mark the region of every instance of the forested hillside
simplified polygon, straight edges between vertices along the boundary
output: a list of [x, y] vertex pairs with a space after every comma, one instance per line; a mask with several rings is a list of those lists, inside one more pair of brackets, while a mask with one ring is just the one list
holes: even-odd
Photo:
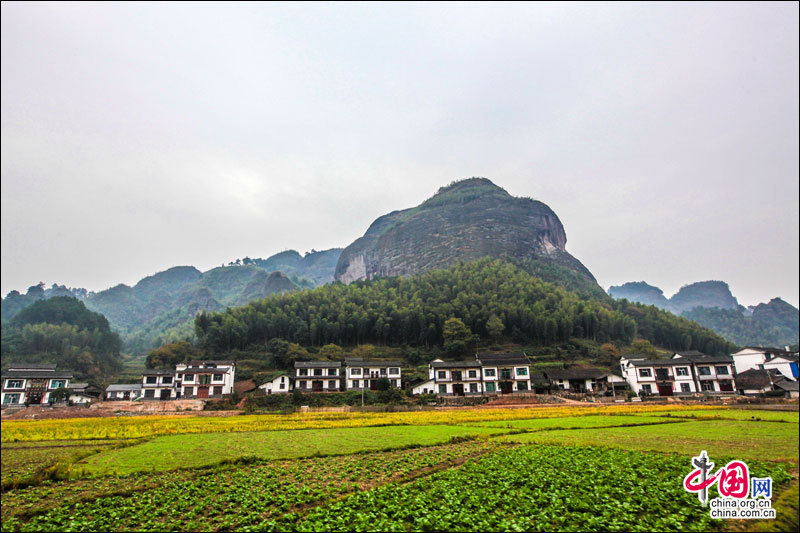
[[[561, 342], [573, 337], [591, 339], [599, 342], [616, 341], [627, 344], [639, 335], [657, 345], [676, 350], [696, 349], [710, 354], [727, 353], [733, 346], [714, 333], [687, 320], [650, 306], [580, 297], [574, 293], [542, 280], [506, 261], [488, 258], [410, 277], [387, 278], [326, 286], [309, 291], [274, 296], [220, 313], [201, 312], [195, 319], [196, 332], [200, 345], [216, 354], [265, 344], [276, 338], [308, 346], [320, 346], [332, 343], [343, 346], [371, 343], [395, 345], [430, 346], [444, 343], [444, 322], [453, 317], [461, 319], [473, 334], [487, 338], [500, 334], [521, 343], [544, 345]], [[498, 319], [500, 326], [489, 326]]]
[[4, 368], [14, 362], [41, 363], [55, 363], [63, 370], [72, 370], [78, 378], [104, 378], [120, 369], [120, 339], [118, 334], [111, 331], [107, 319], [101, 315], [88, 310], [82, 302], [72, 297], [58, 296], [45, 300], [39, 300], [22, 310], [9, 322], [2, 325], [2, 364]]

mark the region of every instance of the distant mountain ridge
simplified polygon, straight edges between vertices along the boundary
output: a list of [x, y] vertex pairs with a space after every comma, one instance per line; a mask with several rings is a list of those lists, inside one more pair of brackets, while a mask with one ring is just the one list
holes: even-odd
[[488, 256], [514, 260], [545, 260], [577, 273], [590, 283], [596, 284], [595, 278], [583, 264], [565, 250], [566, 236], [562, 223], [554, 212], [544, 203], [528, 198], [516, 198], [486, 178], [468, 178], [440, 188], [435, 195], [416, 207], [392, 212], [376, 219], [362, 236], [344, 249], [336, 266], [336, 280], [348, 283], [358, 280], [417, 274]]
[[[229, 306], [243, 305], [253, 300], [280, 293], [317, 286], [333, 279], [334, 266], [342, 249], [319, 251], [313, 251], [303, 256], [293, 250], [285, 251], [265, 259], [245, 259], [203, 272], [192, 266], [176, 266], [142, 279], [132, 287], [121, 284], [96, 293], [55, 284], [48, 288], [41, 284], [30, 287], [25, 295], [13, 290], [2, 301], [2, 322], [7, 322], [24, 309], [36, 302], [58, 296], [70, 296], [82, 301], [89, 310], [103, 314], [114, 329], [122, 335], [126, 352], [142, 353], [160, 344], [193, 337], [192, 319], [200, 311], [220, 311]], [[289, 272], [270, 269], [275, 266], [280, 267]]]
[[779, 298], [747, 308], [741, 305], [731, 292], [728, 284], [722, 281], [702, 281], [683, 286], [675, 295], [667, 299], [660, 288], [642, 282], [629, 282], [619, 286], [611, 286], [607, 292], [613, 297], [655, 306], [685, 317], [713, 330], [728, 340], [739, 345], [776, 345], [780, 346], [797, 344], [800, 336], [800, 314], [796, 308]]

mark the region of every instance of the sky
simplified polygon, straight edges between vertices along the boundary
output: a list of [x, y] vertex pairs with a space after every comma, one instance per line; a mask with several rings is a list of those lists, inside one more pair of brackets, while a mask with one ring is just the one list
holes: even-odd
[[779, 296], [797, 307], [800, 254], [798, 3], [555, 4], [391, 4], [193, 3], [105, 4], [2, 3], [2, 230], [0, 291], [5, 294], [43, 281], [98, 291], [178, 265], [192, 265], [205, 270], [240, 257], [266, 257], [286, 249], [306, 251], [348, 246], [380, 215], [419, 204], [452, 180], [483, 175], [516, 196], [529, 196], [550, 205], [567, 232], [567, 250], [586, 264], [603, 287], [644, 280], [671, 295], [687, 283], [712, 279], [726, 280], [741, 304], [752, 305]]

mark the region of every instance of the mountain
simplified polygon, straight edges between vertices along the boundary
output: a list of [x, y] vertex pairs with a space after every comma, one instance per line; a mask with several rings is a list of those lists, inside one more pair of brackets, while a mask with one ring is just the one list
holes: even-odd
[[611, 286], [608, 291], [609, 295], [616, 299], [626, 299], [632, 302], [638, 302], [647, 305], [654, 305], [662, 309], [669, 309], [669, 302], [664, 295], [662, 290], [643, 281], [639, 282], [629, 282], [619, 286]]
[[74, 371], [79, 379], [102, 379], [121, 369], [120, 352], [120, 336], [111, 330], [108, 321], [103, 315], [88, 310], [82, 302], [70, 295], [38, 300], [19, 312], [9, 321], [2, 324], [2, 342], [0, 349], [4, 369], [11, 363], [55, 363], [62, 369]]
[[275, 271], [280, 271], [291, 277], [293, 276], [299, 279], [305, 278], [313, 282], [313, 286], [318, 286], [334, 281], [335, 269], [343, 248], [334, 248], [321, 251], [313, 250], [302, 257], [296, 250], [288, 250], [274, 255], [266, 259], [259, 258], [251, 260], [253, 264], [270, 272]]
[[705, 281], [694, 283], [681, 287], [679, 291], [669, 299], [669, 307], [674, 313], [679, 314], [697, 307], [715, 308], [724, 309], [739, 309], [739, 304], [737, 299], [733, 296], [727, 283], [720, 281]]
[[660, 289], [644, 282], [631, 282], [609, 288], [609, 294], [614, 298], [656, 306], [687, 318], [718, 333], [729, 341], [741, 346], [748, 345], [775, 345], [780, 346], [797, 344], [800, 336], [800, 316], [797, 309], [779, 298], [748, 308], [741, 306], [731, 292], [727, 283], [720, 281], [704, 281], [683, 286], [677, 293], [667, 300]]
[[595, 279], [586, 267], [566, 251], [566, 235], [560, 220], [546, 204], [532, 199], [515, 197], [485, 178], [471, 178], [452, 183], [418, 206], [384, 215], [374, 221], [364, 235], [343, 250], [336, 266], [335, 279], [344, 283], [381, 277], [413, 275], [488, 256], [516, 260], [529, 259], [544, 260], [574, 272], [590, 283], [596, 285]]

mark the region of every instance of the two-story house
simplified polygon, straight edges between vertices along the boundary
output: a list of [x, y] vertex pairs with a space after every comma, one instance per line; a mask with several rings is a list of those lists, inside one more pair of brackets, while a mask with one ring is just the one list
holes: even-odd
[[436, 359], [429, 364], [429, 378], [434, 381], [430, 390], [436, 394], [447, 395], [458, 395], [479, 394], [483, 392], [483, 383], [480, 363], [477, 359], [456, 361], [444, 361], [440, 359]]
[[711, 356], [695, 352], [675, 353], [671, 359], [648, 359], [643, 356], [630, 356], [621, 358], [620, 363], [622, 374], [633, 392], [665, 396], [674, 396], [691, 394], [700, 392], [711, 393], [734, 393], [733, 359], [729, 356]]
[[398, 361], [389, 361], [354, 359], [345, 359], [345, 384], [347, 390], [354, 390], [365, 389], [376, 390], [379, 379], [384, 378], [388, 379], [390, 386], [399, 388], [401, 385], [401, 369], [402, 363]]
[[235, 371], [235, 362], [227, 360], [223, 361], [217, 360], [197, 360], [184, 364], [177, 364], [175, 370], [176, 389], [179, 397], [203, 399], [210, 398], [219, 398], [232, 394], [234, 389]]
[[485, 393], [497, 393], [506, 394], [514, 392], [530, 392], [530, 362], [525, 354], [515, 353], [507, 354], [479, 354], [477, 358], [481, 366], [481, 370]]
[[149, 369], [142, 372], [141, 390], [142, 398], [146, 400], [171, 400], [176, 398], [178, 393], [175, 380], [175, 372], [172, 370]]
[[120, 400], [123, 401], [127, 400], [128, 401], [136, 400], [142, 396], [142, 383], [137, 383], [135, 384], [113, 384], [108, 386], [105, 391], [105, 400], [112, 401]]
[[74, 375], [70, 372], [56, 371], [57, 364], [29, 364], [19, 363], [9, 365], [8, 369], [2, 377], [2, 406], [7, 406], [29, 404], [47, 404], [50, 400], [50, 394], [58, 388], [67, 388]]
[[343, 370], [341, 362], [327, 361], [306, 361], [304, 362], [295, 362], [294, 367], [294, 377], [295, 389], [304, 392], [336, 392], [342, 390]]
[[751, 369], [762, 370], [776, 370], [786, 378], [790, 380], [798, 380], [799, 376], [798, 371], [798, 356], [797, 352], [792, 352], [788, 348], [784, 349], [765, 347], [756, 347], [748, 346], [731, 355], [734, 361], [736, 373], [739, 374]]

